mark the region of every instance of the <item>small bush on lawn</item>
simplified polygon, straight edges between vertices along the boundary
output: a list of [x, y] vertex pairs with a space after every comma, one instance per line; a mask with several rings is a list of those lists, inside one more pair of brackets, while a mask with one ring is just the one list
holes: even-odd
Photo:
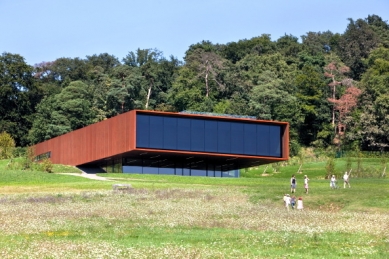
[[49, 173], [53, 173], [53, 165], [51, 161], [49, 160], [51, 159], [46, 158], [44, 159], [40, 162], [40, 166], [41, 170]]

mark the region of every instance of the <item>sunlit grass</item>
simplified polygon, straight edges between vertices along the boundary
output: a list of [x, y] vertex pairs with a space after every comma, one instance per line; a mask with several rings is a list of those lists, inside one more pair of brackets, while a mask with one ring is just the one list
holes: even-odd
[[111, 191], [97, 192], [86, 192], [79, 194], [35, 195], [15, 195], [3, 196], [0, 202], [0, 213], [1, 229], [0, 254], [4, 258], [69, 258], [78, 254], [78, 258], [166, 258], [244, 258], [281, 258], [287, 254], [291, 257], [313, 258], [319, 255], [323, 258], [349, 256], [353, 258], [379, 258], [387, 252], [389, 242], [388, 225], [389, 215], [385, 213], [366, 213], [312, 210], [287, 212], [280, 201], [276, 203], [268, 200], [255, 203], [251, 202], [248, 197], [237, 189], [223, 187], [218, 189], [184, 189], [152, 190], [140, 189], [125, 193], [116, 193]]
[[[282, 196], [290, 191], [289, 181], [291, 173], [299, 168], [282, 167], [279, 172], [252, 178], [217, 178], [156, 175], [99, 174], [112, 181], [98, 181], [71, 175], [21, 170], [0, 170], [0, 258], [385, 258], [389, 252], [389, 180], [385, 178], [351, 178], [351, 188], [330, 189], [328, 180], [323, 177], [323, 162], [306, 164], [304, 170], [310, 177], [310, 194], [304, 194], [301, 174], [297, 176], [298, 182], [296, 196], [303, 197], [305, 210], [301, 211], [286, 210], [283, 205]], [[111, 186], [116, 183], [129, 183], [134, 188], [127, 191], [114, 191]], [[4, 162], [0, 161], [0, 169]]]

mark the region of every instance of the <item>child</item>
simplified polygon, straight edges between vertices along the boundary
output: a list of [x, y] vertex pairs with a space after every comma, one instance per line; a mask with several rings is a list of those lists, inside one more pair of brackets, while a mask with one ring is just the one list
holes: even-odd
[[309, 186], [308, 185], [309, 179], [306, 174], [304, 177], [304, 183], [305, 193], [308, 194], [308, 192]]
[[331, 189], [336, 189], [336, 179], [335, 175], [332, 175], [331, 179], [330, 180], [330, 185]]
[[289, 194], [287, 194], [285, 200], [285, 205], [288, 211], [289, 211], [289, 207], [291, 203], [291, 199]]
[[295, 208], [296, 200], [295, 196], [292, 196], [291, 199], [290, 203], [291, 201], [291, 206], [293, 210]]
[[347, 184], [349, 188], [351, 187], [349, 181], [349, 174], [346, 172], [348, 171], [346, 171], [343, 177], [344, 183], [344, 187], [345, 189]]
[[291, 193], [295, 193], [296, 185], [296, 179], [294, 174], [293, 174], [290, 181], [291, 187]]
[[302, 197], [299, 197], [297, 203], [297, 209], [299, 210], [303, 210], [303, 202]]

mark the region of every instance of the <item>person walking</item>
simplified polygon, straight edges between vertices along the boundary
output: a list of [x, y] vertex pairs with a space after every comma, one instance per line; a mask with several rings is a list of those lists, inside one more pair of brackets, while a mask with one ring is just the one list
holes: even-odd
[[287, 211], [289, 211], [289, 207], [291, 203], [291, 198], [289, 194], [287, 194], [285, 200], [285, 205], [287, 209]]
[[332, 175], [331, 179], [330, 180], [330, 185], [331, 189], [336, 189], [336, 179], [335, 175]]
[[347, 184], [350, 189], [351, 186], [349, 182], [350, 178], [350, 174], [346, 171], [343, 177], [344, 183], [344, 187], [345, 189]]
[[299, 210], [303, 210], [303, 202], [302, 197], [299, 197], [297, 201], [297, 209]]
[[291, 189], [291, 193], [295, 193], [296, 187], [296, 179], [294, 174], [293, 174], [290, 181]]
[[291, 205], [291, 208], [294, 209], [295, 209], [296, 201], [296, 197], [294, 196], [292, 196], [290, 201]]
[[309, 179], [306, 174], [304, 177], [304, 183], [305, 193], [308, 194], [309, 186]]

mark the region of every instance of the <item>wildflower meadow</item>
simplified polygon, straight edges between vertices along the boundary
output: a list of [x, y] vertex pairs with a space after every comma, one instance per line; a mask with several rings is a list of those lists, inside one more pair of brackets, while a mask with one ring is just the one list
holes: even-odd
[[[231, 178], [219, 178], [118, 174], [101, 174], [107, 181], [98, 181], [77, 176], [34, 171], [0, 170], [0, 258], [385, 258], [389, 253], [389, 181], [385, 178], [351, 178], [351, 188], [330, 189], [328, 180], [323, 177], [324, 172], [313, 173], [318, 164], [314, 163], [304, 169], [310, 176], [310, 193], [305, 195], [301, 175], [297, 174], [297, 191], [293, 194], [304, 199], [304, 210], [288, 210], [284, 207], [282, 196], [290, 191], [289, 178], [295, 168], [284, 168], [263, 174], [264, 168], [253, 169], [251, 177]], [[112, 184], [127, 183], [133, 187], [127, 190], [112, 190]]]

